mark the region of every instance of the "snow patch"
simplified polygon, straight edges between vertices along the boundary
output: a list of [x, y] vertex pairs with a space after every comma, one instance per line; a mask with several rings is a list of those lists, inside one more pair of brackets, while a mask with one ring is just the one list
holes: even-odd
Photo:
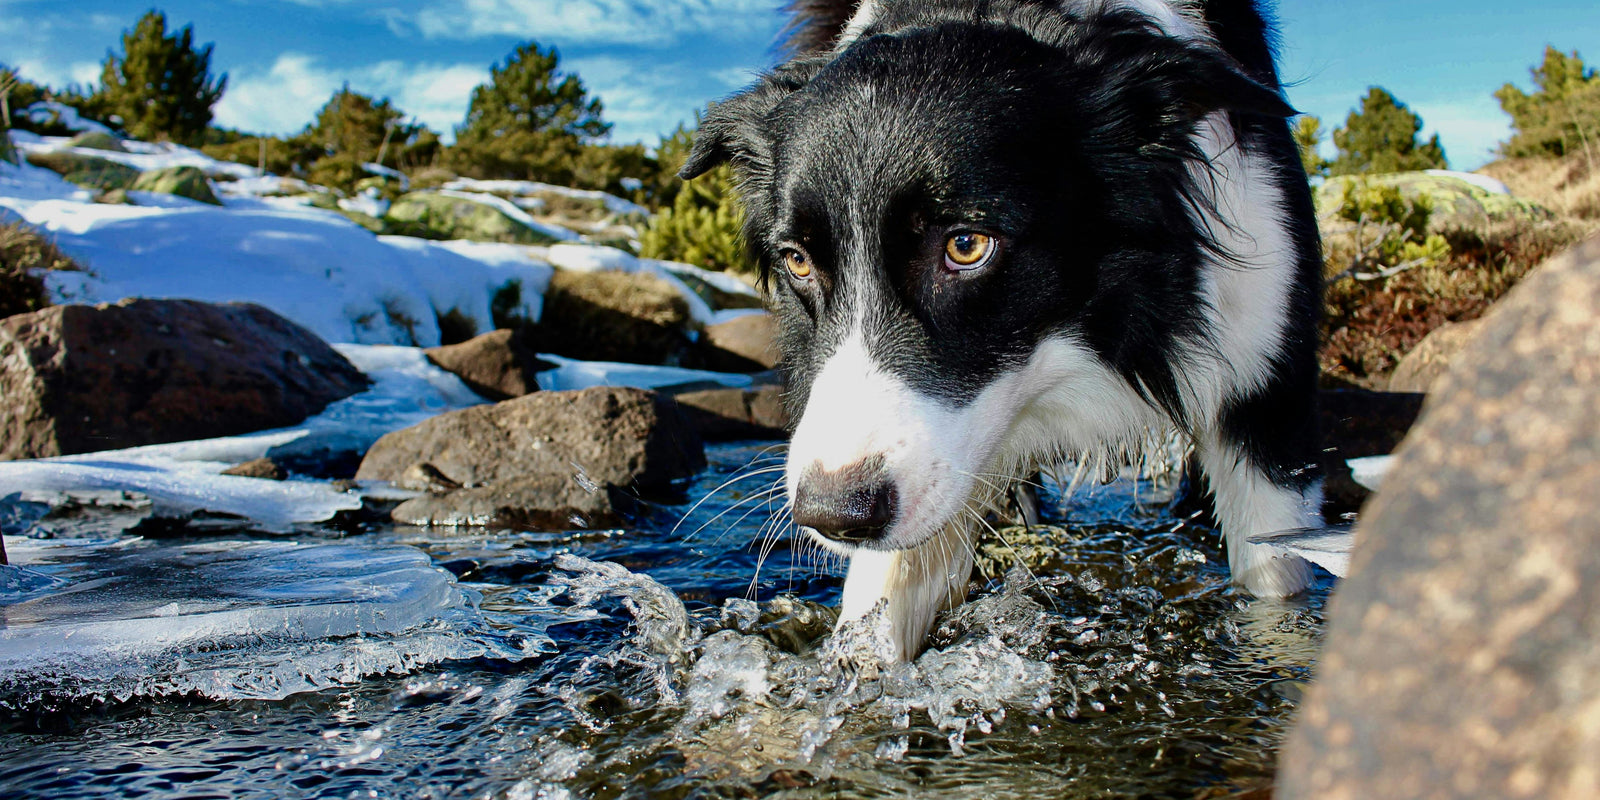
[[1500, 181], [1487, 175], [1449, 170], [1432, 169], [1424, 171], [1427, 175], [1461, 180], [1482, 189], [1490, 194], [1505, 195], [1512, 195], [1511, 191], [1507, 185]]
[[556, 369], [537, 373], [536, 378], [541, 389], [547, 391], [579, 390], [599, 386], [625, 386], [651, 389], [703, 383], [732, 388], [748, 388], [753, 385], [752, 377], [744, 374], [724, 373], [673, 367], [611, 362], [578, 361], [550, 354], [539, 354], [539, 358], [557, 365]]
[[[538, 199], [534, 195], [545, 193], [578, 199], [601, 201], [610, 213], [626, 216], [630, 215], [651, 216], [649, 209], [620, 197], [596, 190], [584, 190], [531, 181], [503, 180], [479, 180], [467, 178], [459, 178], [443, 185], [443, 189], [470, 192], [488, 193], [516, 198]], [[643, 186], [635, 179], [635, 185]]]

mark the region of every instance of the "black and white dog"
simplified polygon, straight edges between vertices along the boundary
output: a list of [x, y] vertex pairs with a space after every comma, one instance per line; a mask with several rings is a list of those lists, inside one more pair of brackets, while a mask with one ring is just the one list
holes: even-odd
[[1314, 413], [1321, 262], [1310, 194], [1291, 136], [1264, 15], [1251, 0], [919, 0], [805, 1], [799, 25], [812, 46], [706, 114], [682, 176], [693, 177], [728, 159], [741, 175], [750, 247], [764, 265], [797, 425], [786, 462], [787, 492], [795, 521], [827, 548], [850, 557], [841, 616], [855, 619], [885, 601], [901, 658], [915, 657], [937, 614], [966, 597], [977, 508], [992, 501], [1009, 482], [1052, 460], [1120, 452], [1153, 431], [1176, 429], [1190, 438], [1214, 495], [1234, 580], [1259, 596], [1288, 596], [1307, 587], [1311, 569], [1295, 555], [1247, 541], [1254, 534], [1320, 525], [1320, 486]]

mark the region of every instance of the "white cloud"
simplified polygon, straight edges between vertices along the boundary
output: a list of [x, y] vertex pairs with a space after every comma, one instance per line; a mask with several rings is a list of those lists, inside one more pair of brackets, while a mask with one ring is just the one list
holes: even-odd
[[598, 56], [564, 61], [562, 66], [565, 71], [579, 75], [590, 95], [599, 97], [604, 105], [603, 117], [613, 124], [611, 140], [618, 143], [641, 142], [652, 146], [681, 123], [693, 124], [695, 112], [702, 110], [704, 70], [689, 64], [651, 64], [614, 57]]
[[1422, 117], [1425, 126], [1421, 136], [1427, 138], [1437, 132], [1452, 167], [1457, 169], [1474, 170], [1494, 159], [1497, 145], [1511, 137], [1510, 119], [1500, 108], [1497, 101], [1490, 96], [1431, 102], [1411, 103], [1412, 110]]
[[418, 11], [409, 21], [420, 33], [429, 38], [473, 38], [489, 36], [550, 37], [566, 42], [654, 45], [672, 44], [687, 36], [742, 34], [772, 28], [778, 8], [771, 0], [456, 0], [448, 3], [438, 3]]
[[95, 62], [85, 61], [62, 65], [54, 64], [41, 59], [23, 58], [13, 64], [19, 75], [27, 80], [59, 89], [75, 84], [81, 87], [98, 84], [102, 73], [102, 65]]
[[216, 124], [246, 131], [279, 134], [294, 133], [306, 127], [329, 97], [347, 82], [353, 90], [379, 98], [387, 97], [402, 111], [446, 135], [463, 119], [473, 87], [487, 80], [488, 70], [481, 66], [412, 64], [394, 60], [348, 69], [326, 68], [316, 57], [298, 53], [284, 53], [265, 72], [237, 70], [231, 75], [228, 89], [216, 109]]

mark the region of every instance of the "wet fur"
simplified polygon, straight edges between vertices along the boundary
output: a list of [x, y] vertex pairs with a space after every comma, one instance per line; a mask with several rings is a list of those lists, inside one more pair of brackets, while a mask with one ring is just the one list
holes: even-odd
[[[795, 57], [707, 114], [683, 173], [688, 178], [729, 160], [741, 175], [750, 250], [760, 259], [781, 339], [794, 419], [786, 490], [793, 499], [801, 474], [882, 462], [899, 491], [900, 511], [881, 539], [861, 548], [818, 542], [852, 558], [841, 615], [848, 620], [886, 604], [904, 657], [915, 656], [937, 612], [964, 598], [978, 516], [1000, 483], [1062, 458], [1123, 453], [1152, 432], [1176, 428], [1191, 439], [1216, 498], [1235, 580], [1260, 595], [1292, 595], [1310, 581], [1307, 564], [1279, 550], [1246, 542], [1250, 535], [1318, 523], [1315, 336], [1321, 268], [1310, 196], [1286, 122], [1293, 113], [1280, 96], [1265, 19], [1250, 0], [1170, 4], [1152, 0], [868, 0], [858, 8], [816, 0], [796, 30]], [[990, 231], [1003, 243], [995, 263], [977, 275], [956, 275], [942, 268], [943, 237], [957, 229]], [[816, 267], [812, 280], [793, 280], [779, 264], [784, 247], [803, 248]]]

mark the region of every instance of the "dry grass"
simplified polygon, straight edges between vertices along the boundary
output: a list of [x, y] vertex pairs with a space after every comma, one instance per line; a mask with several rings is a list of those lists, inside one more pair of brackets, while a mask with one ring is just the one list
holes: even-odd
[[1516, 194], [1538, 202], [1561, 216], [1591, 224], [1590, 230], [1600, 229], [1600, 167], [1583, 158], [1567, 158], [1544, 157], [1505, 159], [1486, 165], [1480, 172], [1503, 182]]
[[41, 273], [47, 271], [80, 271], [79, 265], [59, 250], [55, 244], [32, 227], [20, 221], [14, 220], [9, 222], [0, 222], [0, 318], [48, 307], [50, 303]]

